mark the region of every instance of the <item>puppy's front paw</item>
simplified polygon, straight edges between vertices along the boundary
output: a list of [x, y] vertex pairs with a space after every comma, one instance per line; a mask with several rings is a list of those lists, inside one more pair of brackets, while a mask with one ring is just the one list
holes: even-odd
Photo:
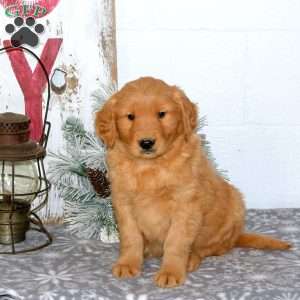
[[156, 285], [162, 288], [169, 288], [178, 286], [184, 283], [185, 282], [186, 274], [172, 271], [165, 270], [161, 269], [163, 270], [158, 271], [155, 276], [154, 279]]
[[118, 278], [122, 278], [122, 279], [135, 277], [136, 276], [140, 274], [140, 268], [134, 265], [126, 264], [122, 263], [117, 263], [113, 266], [112, 271], [113, 275]]

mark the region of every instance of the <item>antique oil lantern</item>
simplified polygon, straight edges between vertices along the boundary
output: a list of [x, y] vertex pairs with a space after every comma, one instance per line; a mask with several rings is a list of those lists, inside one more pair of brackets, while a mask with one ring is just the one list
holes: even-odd
[[[48, 84], [48, 97], [42, 135], [39, 142], [33, 141], [30, 137], [30, 119], [25, 115], [8, 112], [0, 113], [0, 254], [14, 254], [32, 251], [42, 248], [48, 245], [52, 242], [52, 238], [48, 231], [47, 231], [37, 213], [40, 210], [47, 204], [50, 184], [46, 177], [44, 162], [48, 137], [50, 129], [50, 123], [46, 121], [50, 96], [50, 89]], [[31, 231], [42, 236], [42, 238], [37, 239], [33, 245], [26, 244], [26, 234]], [[19, 47], [26, 50], [32, 54], [41, 62], [37, 56], [29, 50], [23, 47]], [[49, 77], [44, 67], [42, 66], [46, 76], [49, 84]], [[8, 50], [19, 50], [19, 48], [8, 48]]]

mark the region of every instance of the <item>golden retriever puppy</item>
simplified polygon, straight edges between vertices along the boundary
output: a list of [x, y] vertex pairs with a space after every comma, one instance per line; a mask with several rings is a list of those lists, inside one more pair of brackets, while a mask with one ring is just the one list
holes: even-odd
[[160, 80], [149, 77], [145, 77], [128, 83], [118, 92], [111, 97], [97, 114], [95, 124], [97, 134], [107, 146], [107, 160], [112, 190], [112, 200], [120, 236], [120, 256], [112, 270], [114, 276], [121, 278], [133, 277], [140, 273], [145, 256], [162, 256], [161, 266], [154, 279], [158, 287], [173, 287], [184, 283], [187, 272], [195, 271], [206, 256], [222, 255], [234, 247], [251, 247], [259, 249], [288, 249], [290, 244], [266, 236], [246, 233], [244, 231], [245, 208], [241, 193], [233, 186], [218, 175], [207, 158], [201, 144], [201, 140], [195, 131], [197, 124], [197, 108], [178, 87], [169, 85]]

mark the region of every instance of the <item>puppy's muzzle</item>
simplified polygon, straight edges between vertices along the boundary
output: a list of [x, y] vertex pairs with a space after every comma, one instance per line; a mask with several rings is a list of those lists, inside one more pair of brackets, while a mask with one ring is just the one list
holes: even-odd
[[147, 152], [151, 152], [153, 151], [153, 147], [155, 144], [155, 140], [153, 139], [143, 139], [139, 141], [139, 145], [143, 151]]

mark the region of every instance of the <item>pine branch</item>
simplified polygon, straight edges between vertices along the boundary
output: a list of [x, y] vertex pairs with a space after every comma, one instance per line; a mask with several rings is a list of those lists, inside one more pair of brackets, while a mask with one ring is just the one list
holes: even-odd
[[98, 138], [93, 135], [89, 133], [89, 144], [83, 149], [81, 159], [81, 163], [85, 165], [86, 168], [97, 169], [98, 169], [104, 172], [107, 168], [105, 154], [105, 148], [103, 144]]
[[73, 116], [69, 117], [68, 117], [64, 124], [62, 128], [63, 134], [64, 139], [71, 145], [74, 145], [74, 140], [75, 138], [77, 142], [83, 143], [87, 133], [82, 122], [79, 118]]
[[111, 85], [100, 85], [100, 88], [92, 94], [92, 107], [94, 112], [95, 112], [101, 109], [101, 108], [104, 104], [113, 94], [117, 92], [117, 87], [116, 83], [111, 83]]
[[107, 199], [103, 199], [95, 197], [95, 199], [91, 199], [91, 202], [87, 205], [86, 201], [82, 202], [80, 201], [76, 202], [67, 200], [66, 203], [66, 220], [69, 225], [70, 230], [80, 236], [87, 238], [92, 238], [101, 239], [101, 233], [104, 229], [110, 234], [116, 233], [117, 228], [112, 211], [111, 201]]
[[206, 125], [207, 127], [207, 119], [205, 115], [204, 117], [200, 118], [197, 128], [198, 135], [200, 136], [202, 145], [205, 152], [212, 165], [215, 169], [217, 173], [225, 179], [225, 180], [230, 181], [229, 176], [228, 178], [228, 173], [226, 170], [220, 169], [217, 163], [215, 158], [212, 153], [211, 146], [210, 142], [207, 139], [206, 135], [202, 133], [201, 132]]
[[58, 152], [58, 154], [52, 153], [54, 152], [49, 152], [50, 161], [49, 164], [49, 171], [50, 177], [53, 182], [59, 182], [61, 179], [74, 173], [81, 176], [86, 176], [85, 168], [83, 163], [82, 163], [80, 158], [80, 154], [76, 149], [78, 148], [73, 148], [73, 152], [65, 154]]

